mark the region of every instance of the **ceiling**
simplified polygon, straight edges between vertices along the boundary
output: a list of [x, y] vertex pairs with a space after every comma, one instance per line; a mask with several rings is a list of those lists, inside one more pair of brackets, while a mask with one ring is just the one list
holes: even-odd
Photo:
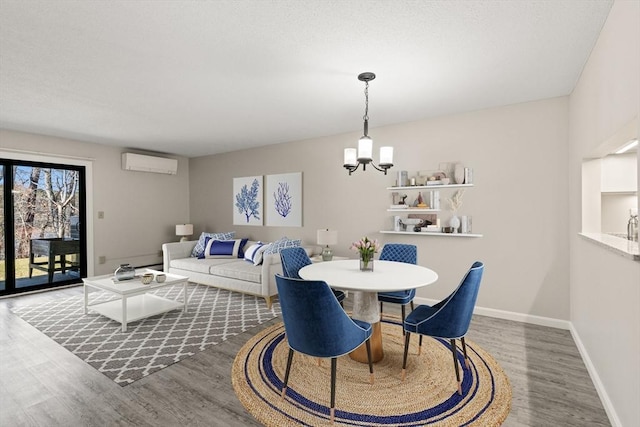
[[372, 127], [571, 94], [612, 5], [612, 0], [471, 1], [333, 0], [102, 1], [0, 0], [0, 127], [74, 139], [192, 157], [349, 132], [361, 133], [364, 108], [364, 85], [356, 76], [366, 70], [377, 74], [369, 89], [369, 119]]

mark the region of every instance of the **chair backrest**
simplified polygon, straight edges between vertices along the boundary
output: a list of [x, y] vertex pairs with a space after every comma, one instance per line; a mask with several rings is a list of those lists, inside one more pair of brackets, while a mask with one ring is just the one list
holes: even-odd
[[433, 335], [445, 338], [458, 338], [463, 336], [467, 333], [473, 313], [484, 269], [484, 264], [476, 260], [465, 275], [457, 288], [446, 298], [439, 305], [439, 310], [428, 320], [439, 325], [440, 332]]
[[311, 261], [304, 248], [300, 247], [294, 247], [290, 248], [286, 248], [281, 250], [280, 254], [283, 272], [284, 277], [300, 279], [298, 272], [304, 266], [311, 264]]
[[284, 325], [289, 346], [296, 351], [315, 357], [337, 357], [352, 351], [364, 342], [369, 334], [362, 328], [353, 322], [338, 302], [331, 289], [324, 281], [316, 281], [287, 278], [276, 274], [276, 281]]
[[415, 245], [403, 244], [397, 244], [394, 243], [390, 244], [385, 244], [380, 255], [379, 259], [383, 260], [400, 262], [412, 264], [417, 264], [417, 248]]

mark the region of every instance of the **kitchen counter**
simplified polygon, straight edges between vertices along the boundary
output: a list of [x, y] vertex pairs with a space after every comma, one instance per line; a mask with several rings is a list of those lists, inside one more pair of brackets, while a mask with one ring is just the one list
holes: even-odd
[[611, 251], [629, 259], [640, 262], [640, 253], [638, 241], [630, 241], [625, 238], [603, 233], [591, 233], [583, 232], [578, 234], [586, 239], [595, 243]]

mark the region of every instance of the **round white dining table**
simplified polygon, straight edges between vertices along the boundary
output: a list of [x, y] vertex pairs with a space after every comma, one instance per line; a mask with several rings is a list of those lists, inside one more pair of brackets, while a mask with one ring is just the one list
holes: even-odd
[[[437, 273], [430, 269], [419, 265], [390, 261], [374, 260], [374, 271], [360, 271], [358, 259], [312, 263], [298, 270], [300, 277], [306, 280], [323, 280], [331, 287], [353, 292], [353, 318], [373, 324], [373, 335], [371, 340], [372, 354], [374, 361], [380, 361], [383, 356], [380, 321], [380, 312], [377, 297], [378, 292], [396, 291], [419, 288], [434, 283], [438, 278]], [[367, 363], [366, 352], [363, 361], [361, 352], [356, 351], [351, 357]]]

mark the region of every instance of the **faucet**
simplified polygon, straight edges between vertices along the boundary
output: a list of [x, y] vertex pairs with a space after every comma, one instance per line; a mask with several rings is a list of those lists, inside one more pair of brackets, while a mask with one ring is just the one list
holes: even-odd
[[627, 229], [627, 239], [631, 241], [638, 241], [638, 225], [639, 227], [638, 214], [637, 209], [630, 209], [630, 218], [628, 222]]

